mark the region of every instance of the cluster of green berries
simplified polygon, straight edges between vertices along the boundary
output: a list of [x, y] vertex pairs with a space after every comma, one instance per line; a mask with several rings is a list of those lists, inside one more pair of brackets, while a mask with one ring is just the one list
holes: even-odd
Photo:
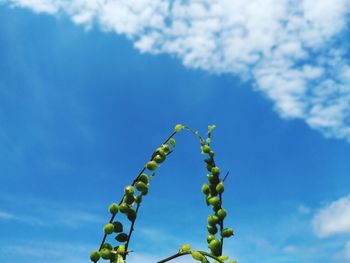
[[[124, 196], [120, 205], [113, 203], [108, 207], [113, 219], [117, 213], [120, 212], [126, 215], [128, 219], [132, 222], [136, 221], [137, 211], [134, 207], [135, 203], [139, 205], [142, 201], [142, 197], [148, 194], [149, 182], [151, 176], [149, 176], [143, 171], [136, 179], [134, 185], [129, 185], [124, 188]], [[124, 244], [114, 248], [108, 243], [104, 243], [100, 251], [93, 251], [90, 256], [91, 262], [97, 262], [100, 258], [108, 260], [108, 259], [112, 262], [117, 262], [118, 255], [123, 256], [128, 252], [125, 249], [129, 238], [127, 234], [123, 232], [123, 224], [115, 220], [115, 222], [107, 223], [103, 228], [105, 235], [110, 235], [114, 233], [117, 233], [115, 240]], [[150, 161], [146, 163], [144, 171], [147, 170], [154, 172], [158, 167], [158, 165], [164, 162], [167, 156], [171, 151], [171, 147], [175, 147], [176, 143], [174, 138], [171, 137], [168, 141], [170, 145], [164, 144], [155, 150]], [[176, 126], [175, 129], [181, 130], [181, 127]], [[138, 192], [138, 194], [135, 194], [135, 187]], [[154, 176], [153, 172], [152, 176]]]
[[[132, 185], [124, 187], [124, 195], [120, 204], [112, 203], [109, 207], [109, 211], [112, 215], [110, 222], [105, 225], [103, 229], [105, 235], [110, 235], [115, 234], [115, 240], [122, 244], [115, 247], [105, 241], [99, 251], [93, 251], [90, 255], [91, 261], [95, 263], [102, 259], [111, 261], [109, 263], [118, 263], [123, 262], [128, 253], [127, 248], [130, 237], [123, 230], [123, 224], [118, 221], [112, 221], [119, 211], [123, 214], [134, 224], [139, 206], [142, 201], [142, 197], [148, 194], [149, 182], [155, 175], [154, 171], [166, 160], [167, 155], [171, 153], [171, 147], [175, 147], [176, 143], [174, 138], [170, 137], [167, 141], [154, 151], [151, 159], [145, 166]], [[208, 126], [208, 138], [204, 141], [200, 135], [184, 125], [179, 124], [175, 126], [173, 135], [185, 128], [188, 129], [201, 139], [202, 153], [209, 155], [205, 161], [209, 172], [208, 177], [208, 184], [202, 185], [202, 191], [206, 197], [206, 203], [212, 207], [214, 214], [208, 216], [208, 224], [207, 229], [209, 233], [207, 237], [208, 246], [211, 252], [210, 257], [214, 256], [216, 260], [214, 263], [221, 263], [227, 260], [227, 256], [222, 255], [222, 247], [221, 240], [233, 235], [233, 228], [228, 228], [222, 229], [223, 221], [227, 214], [221, 203], [221, 195], [224, 191], [224, 184], [220, 177], [220, 169], [215, 165], [214, 158], [215, 153], [211, 149], [209, 145], [212, 131], [216, 125]], [[191, 251], [191, 246], [187, 244], [180, 246], [179, 253], [187, 254], [191, 254], [192, 258], [203, 263], [207, 263], [208, 252]], [[214, 235], [218, 233], [218, 225], [220, 228], [220, 233], [221, 239], [219, 240]], [[152, 173], [150, 176], [145, 173], [146, 169]], [[230, 260], [229, 263], [236, 263], [236, 260]], [[134, 207], [136, 203], [136, 210]]]
[[[210, 156], [205, 160], [207, 167], [208, 172], [211, 172], [207, 176], [208, 180], [208, 184], [203, 184], [202, 188], [202, 192], [206, 197], [206, 203], [212, 207], [214, 214], [208, 216], [208, 223], [207, 227], [208, 233], [207, 239], [208, 247], [214, 256], [221, 256], [221, 247], [222, 245], [220, 240], [214, 236], [218, 233], [218, 229], [223, 223], [223, 221], [227, 214], [226, 210], [222, 207], [221, 200], [221, 195], [224, 191], [224, 182], [220, 178], [220, 168], [216, 166], [213, 158], [215, 153], [213, 152], [208, 144], [203, 144], [201, 148], [202, 148], [202, 153]], [[233, 228], [224, 228], [220, 233], [221, 238], [227, 238], [233, 235]]]

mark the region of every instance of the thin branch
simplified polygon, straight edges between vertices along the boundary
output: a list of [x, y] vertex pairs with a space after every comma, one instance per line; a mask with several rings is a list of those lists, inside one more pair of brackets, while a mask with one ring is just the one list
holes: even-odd
[[[164, 263], [176, 258], [187, 255], [191, 254], [191, 251], [187, 251], [183, 252], [179, 252], [169, 257], [157, 262], [158, 263]], [[219, 262], [220, 263], [224, 263], [224, 261], [223, 261], [217, 257], [214, 256], [206, 252], [202, 251], [197, 251], [199, 252], [204, 255], [204, 256], [209, 257]]]

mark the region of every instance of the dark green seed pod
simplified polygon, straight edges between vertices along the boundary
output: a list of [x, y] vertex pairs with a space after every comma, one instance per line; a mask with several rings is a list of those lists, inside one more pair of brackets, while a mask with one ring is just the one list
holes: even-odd
[[208, 216], [208, 224], [211, 225], [215, 225], [219, 223], [219, 218], [215, 215], [212, 215]]
[[111, 244], [106, 242], [106, 243], [103, 244], [101, 248], [101, 249], [106, 248], [104, 249], [112, 250], [113, 248]]
[[161, 146], [161, 149], [166, 153], [164, 154], [168, 154], [170, 151], [170, 147], [166, 144], [165, 144]]
[[116, 203], [112, 203], [109, 207], [109, 212], [114, 215], [118, 212], [119, 209], [117, 204]]
[[123, 199], [123, 203], [124, 202], [129, 205], [132, 205], [135, 200], [135, 197], [132, 195], [125, 195]]
[[123, 226], [121, 222], [117, 221], [115, 221], [114, 223], [113, 221], [114, 228], [114, 232], [117, 233], [122, 232], [123, 230]]
[[220, 174], [220, 168], [218, 167], [212, 167], [211, 171], [213, 175], [219, 176]]
[[130, 221], [134, 221], [136, 218], [136, 211], [132, 209], [130, 209], [127, 213], [127, 217]]
[[204, 145], [200, 148], [202, 148], [202, 152], [208, 154], [210, 151], [211, 150], [209, 146], [208, 145]]
[[155, 162], [159, 164], [164, 162], [164, 161], [166, 157], [164, 156], [160, 156], [162, 155], [157, 154], [153, 159]]
[[114, 231], [114, 225], [111, 223], [109, 223], [105, 225], [104, 228], [104, 233], [108, 235], [113, 233]]
[[221, 232], [221, 236], [225, 238], [227, 238], [233, 235], [233, 229], [231, 228], [226, 228]]
[[219, 240], [215, 239], [213, 239], [209, 244], [208, 246], [212, 253], [213, 254], [216, 256], [218, 256], [220, 252], [221, 244], [221, 242]]
[[142, 202], [142, 195], [138, 195], [136, 196], [135, 197], [135, 201], [138, 205], [139, 204]]
[[202, 193], [206, 195], [208, 195], [210, 192], [209, 186], [207, 184], [203, 184], [202, 189]]
[[104, 259], [110, 259], [112, 255], [111, 252], [111, 250], [105, 248], [101, 250], [100, 253], [101, 257]]
[[146, 164], [146, 168], [151, 171], [153, 171], [157, 169], [158, 167], [157, 163], [154, 161], [150, 161]]
[[119, 234], [115, 237], [115, 241], [116, 240], [119, 242], [126, 242], [128, 238], [128, 235], [125, 233], [121, 233]]
[[149, 177], [144, 173], [143, 173], [138, 177], [138, 181], [140, 181], [147, 185], [149, 181]]
[[208, 225], [207, 228], [209, 234], [215, 235], [218, 231], [218, 230], [216, 226]]
[[221, 182], [217, 184], [216, 189], [216, 190], [219, 194], [224, 192], [224, 186], [223, 182]]
[[215, 153], [214, 151], [210, 151], [209, 154], [211, 157], [214, 157]]
[[218, 210], [216, 214], [217, 215], [219, 219], [223, 220], [227, 215], [227, 211], [224, 209], [222, 208]]
[[215, 236], [213, 234], [209, 234], [207, 237], [207, 241], [208, 245], [214, 238], [215, 240]]
[[93, 262], [98, 262], [100, 258], [100, 253], [98, 251], [94, 251], [92, 252], [91, 252], [90, 256], [90, 260]]
[[134, 194], [134, 190], [133, 186], [129, 185], [130, 186], [125, 187], [124, 191], [126, 195], [133, 195]]
[[119, 208], [120, 212], [125, 213], [132, 208], [127, 204], [125, 203], [121, 203], [123, 204], [119, 205]]
[[144, 195], [148, 193], [148, 186], [144, 183], [140, 181], [138, 181], [135, 185], [136, 189]]

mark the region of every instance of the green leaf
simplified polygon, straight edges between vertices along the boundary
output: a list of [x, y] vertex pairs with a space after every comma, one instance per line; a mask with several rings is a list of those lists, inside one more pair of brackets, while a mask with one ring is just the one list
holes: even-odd
[[116, 240], [119, 242], [126, 242], [128, 238], [128, 235], [125, 233], [121, 233], [119, 234], [115, 237], [115, 241]]
[[123, 230], [123, 224], [120, 222], [119, 221], [115, 221], [114, 223], [113, 221], [114, 228], [114, 232], [117, 233], [122, 232]]

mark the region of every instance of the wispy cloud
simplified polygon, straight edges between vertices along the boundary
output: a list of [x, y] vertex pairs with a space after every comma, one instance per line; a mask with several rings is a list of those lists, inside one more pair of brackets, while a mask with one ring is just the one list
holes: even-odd
[[15, 258], [22, 259], [26, 258], [27, 262], [47, 262], [49, 261], [55, 263], [71, 263], [69, 262], [80, 263], [87, 262], [89, 253], [91, 249], [91, 246], [85, 244], [68, 242], [55, 242], [47, 240], [35, 241], [21, 240], [13, 244], [2, 244], [0, 248], [0, 259], [4, 260], [4, 257], [9, 258]]
[[314, 216], [312, 221], [313, 227], [315, 234], [319, 237], [327, 237], [332, 235], [341, 234], [350, 234], [350, 196], [346, 196], [329, 204], [318, 211]]
[[[63, 227], [76, 228], [90, 224], [103, 223], [105, 219], [89, 211], [79, 208], [63, 206], [58, 203], [39, 200], [37, 199], [23, 198], [20, 200], [12, 198], [2, 199], [2, 204], [0, 207], [0, 222], [19, 222], [35, 226], [44, 227]], [[20, 211], [13, 209], [13, 207], [21, 207]], [[20, 202], [21, 206], [18, 206]]]
[[254, 0], [250, 1], [208, 0], [185, 1], [145, 0], [116, 1], [108, 0], [0, 0], [0, 2], [15, 7], [29, 8], [35, 12], [56, 15], [68, 15], [73, 22], [89, 28], [97, 24], [102, 30], [126, 35], [141, 52], [148, 52], [153, 54], [166, 53], [181, 59], [185, 66], [205, 70], [216, 73], [231, 73], [239, 76], [244, 80], [251, 80], [257, 89], [265, 94], [274, 104], [276, 110], [284, 118], [302, 119], [311, 127], [320, 131], [327, 137], [344, 138], [350, 141], [350, 67], [347, 53], [349, 49], [346, 37], [350, 0], [320, 0], [316, 3], [311, 0]]

